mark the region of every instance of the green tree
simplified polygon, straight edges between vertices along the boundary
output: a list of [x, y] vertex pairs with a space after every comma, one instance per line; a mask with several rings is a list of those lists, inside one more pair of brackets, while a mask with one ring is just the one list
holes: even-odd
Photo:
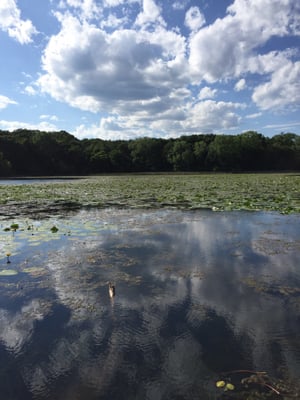
[[2, 152], [0, 152], [0, 176], [10, 176], [12, 173], [12, 169], [10, 161], [6, 160], [4, 157]]
[[283, 133], [273, 136], [270, 140], [270, 162], [269, 162], [273, 169], [280, 170], [293, 170], [299, 168], [299, 138], [296, 134], [290, 133]]
[[254, 131], [248, 131], [237, 136], [240, 142], [240, 165], [242, 170], [247, 171], [264, 170], [266, 167], [267, 159], [266, 146], [266, 142], [264, 136]]
[[182, 139], [179, 139], [169, 143], [167, 147], [167, 154], [166, 156], [168, 161], [171, 165], [174, 171], [188, 171], [192, 170], [195, 160], [192, 144]]
[[241, 158], [239, 138], [233, 135], [217, 135], [211, 143], [210, 143], [207, 156], [208, 162], [212, 169], [218, 171], [237, 171], [241, 170]]
[[130, 154], [134, 171], [146, 171], [151, 172], [165, 170], [164, 147], [165, 141], [161, 139], [147, 138], [140, 138], [129, 142], [129, 146]]

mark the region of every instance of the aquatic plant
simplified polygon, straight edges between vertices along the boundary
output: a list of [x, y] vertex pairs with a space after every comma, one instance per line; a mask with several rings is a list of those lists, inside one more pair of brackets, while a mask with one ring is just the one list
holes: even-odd
[[11, 263], [10, 259], [11, 253], [9, 252], [6, 253], [7, 261], [8, 264]]
[[11, 269], [2, 269], [4, 270], [0, 270], [0, 276], [11, 276], [16, 275], [19, 273], [15, 270]]
[[227, 390], [231, 391], [235, 389], [235, 387], [232, 383], [228, 382], [223, 381], [225, 380], [221, 380], [216, 382], [216, 387], [219, 388], [223, 388], [224, 390], [225, 391], [229, 391]]
[[215, 211], [250, 210], [277, 211], [284, 214], [300, 212], [300, 174], [277, 174], [221, 174], [159, 175], [130, 175], [98, 176], [61, 183], [17, 185], [3, 185], [0, 195], [3, 215], [14, 217], [16, 213], [31, 214], [34, 208], [36, 215], [42, 214], [47, 216], [84, 207], [160, 208], [165, 207], [172, 207], [182, 209], [200, 209], [207, 208]]
[[[270, 377], [266, 371], [254, 371], [245, 369], [247, 370], [235, 370], [224, 373], [224, 380], [220, 380], [216, 382], [216, 387], [225, 390], [236, 390], [239, 399], [258, 399], [273, 398], [274, 395], [277, 398], [299, 398], [299, 391], [292, 382], [282, 379], [275, 379]], [[230, 382], [231, 380], [235, 380], [237, 387]]]
[[11, 224], [10, 229], [15, 232], [16, 232], [17, 229], [19, 229], [19, 225], [15, 223], [13, 224]]

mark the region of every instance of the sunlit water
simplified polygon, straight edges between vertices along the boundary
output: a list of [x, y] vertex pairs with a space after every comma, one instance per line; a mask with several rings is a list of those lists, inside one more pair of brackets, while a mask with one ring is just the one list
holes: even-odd
[[[298, 382], [300, 375], [300, 223], [300, 215], [284, 216], [273, 213], [231, 213], [163, 211], [98, 210], [81, 212], [72, 216], [49, 221], [18, 220], [19, 226], [16, 232], [3, 230], [13, 222], [1, 221], [1, 270], [15, 270], [19, 274], [12, 276], [0, 276], [0, 398], [7, 400], [48, 399], [63, 400], [128, 399], [217, 399], [230, 398], [231, 394], [216, 388], [215, 383], [227, 372], [243, 369], [267, 372], [270, 377]], [[111, 300], [108, 291], [108, 282], [113, 282], [117, 295]], [[50, 231], [53, 224], [59, 229], [55, 234]], [[8, 265], [6, 252], [11, 253]]]

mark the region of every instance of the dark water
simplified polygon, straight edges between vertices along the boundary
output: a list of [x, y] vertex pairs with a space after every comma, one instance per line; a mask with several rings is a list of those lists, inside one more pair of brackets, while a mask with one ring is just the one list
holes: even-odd
[[[240, 370], [266, 371], [274, 386], [283, 381], [289, 386], [284, 390], [296, 393], [300, 371], [300, 215], [282, 216], [274, 213], [147, 211], [102, 210], [98, 211], [82, 211], [75, 216], [49, 221], [20, 221], [17, 232], [4, 232], [3, 228], [10, 224], [2, 221], [1, 235], [1, 269], [14, 269], [19, 274], [12, 276], [0, 276], [0, 399], [10, 400], [44, 399], [67, 400], [121, 399], [211, 399], [246, 398], [246, 390], [240, 383], [242, 376], [231, 371]], [[231, 392], [217, 389], [215, 383], [221, 379], [230, 380], [237, 388]], [[108, 294], [108, 281], [115, 284], [116, 296], [111, 300]], [[261, 397], [273, 394], [266, 386], [260, 385]], [[50, 228], [54, 225], [60, 230], [51, 234]], [[11, 252], [8, 265], [5, 252]]]

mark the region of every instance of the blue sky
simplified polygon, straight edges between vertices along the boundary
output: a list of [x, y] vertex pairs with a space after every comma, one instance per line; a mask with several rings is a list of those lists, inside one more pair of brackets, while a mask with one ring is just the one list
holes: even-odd
[[300, 4], [297, 0], [83, 0], [0, 0], [0, 130], [11, 130], [22, 128], [48, 130], [65, 130], [80, 138], [129, 139], [143, 136], [168, 138], [200, 133], [235, 134], [248, 130], [255, 130], [268, 136], [284, 132], [300, 133]]

